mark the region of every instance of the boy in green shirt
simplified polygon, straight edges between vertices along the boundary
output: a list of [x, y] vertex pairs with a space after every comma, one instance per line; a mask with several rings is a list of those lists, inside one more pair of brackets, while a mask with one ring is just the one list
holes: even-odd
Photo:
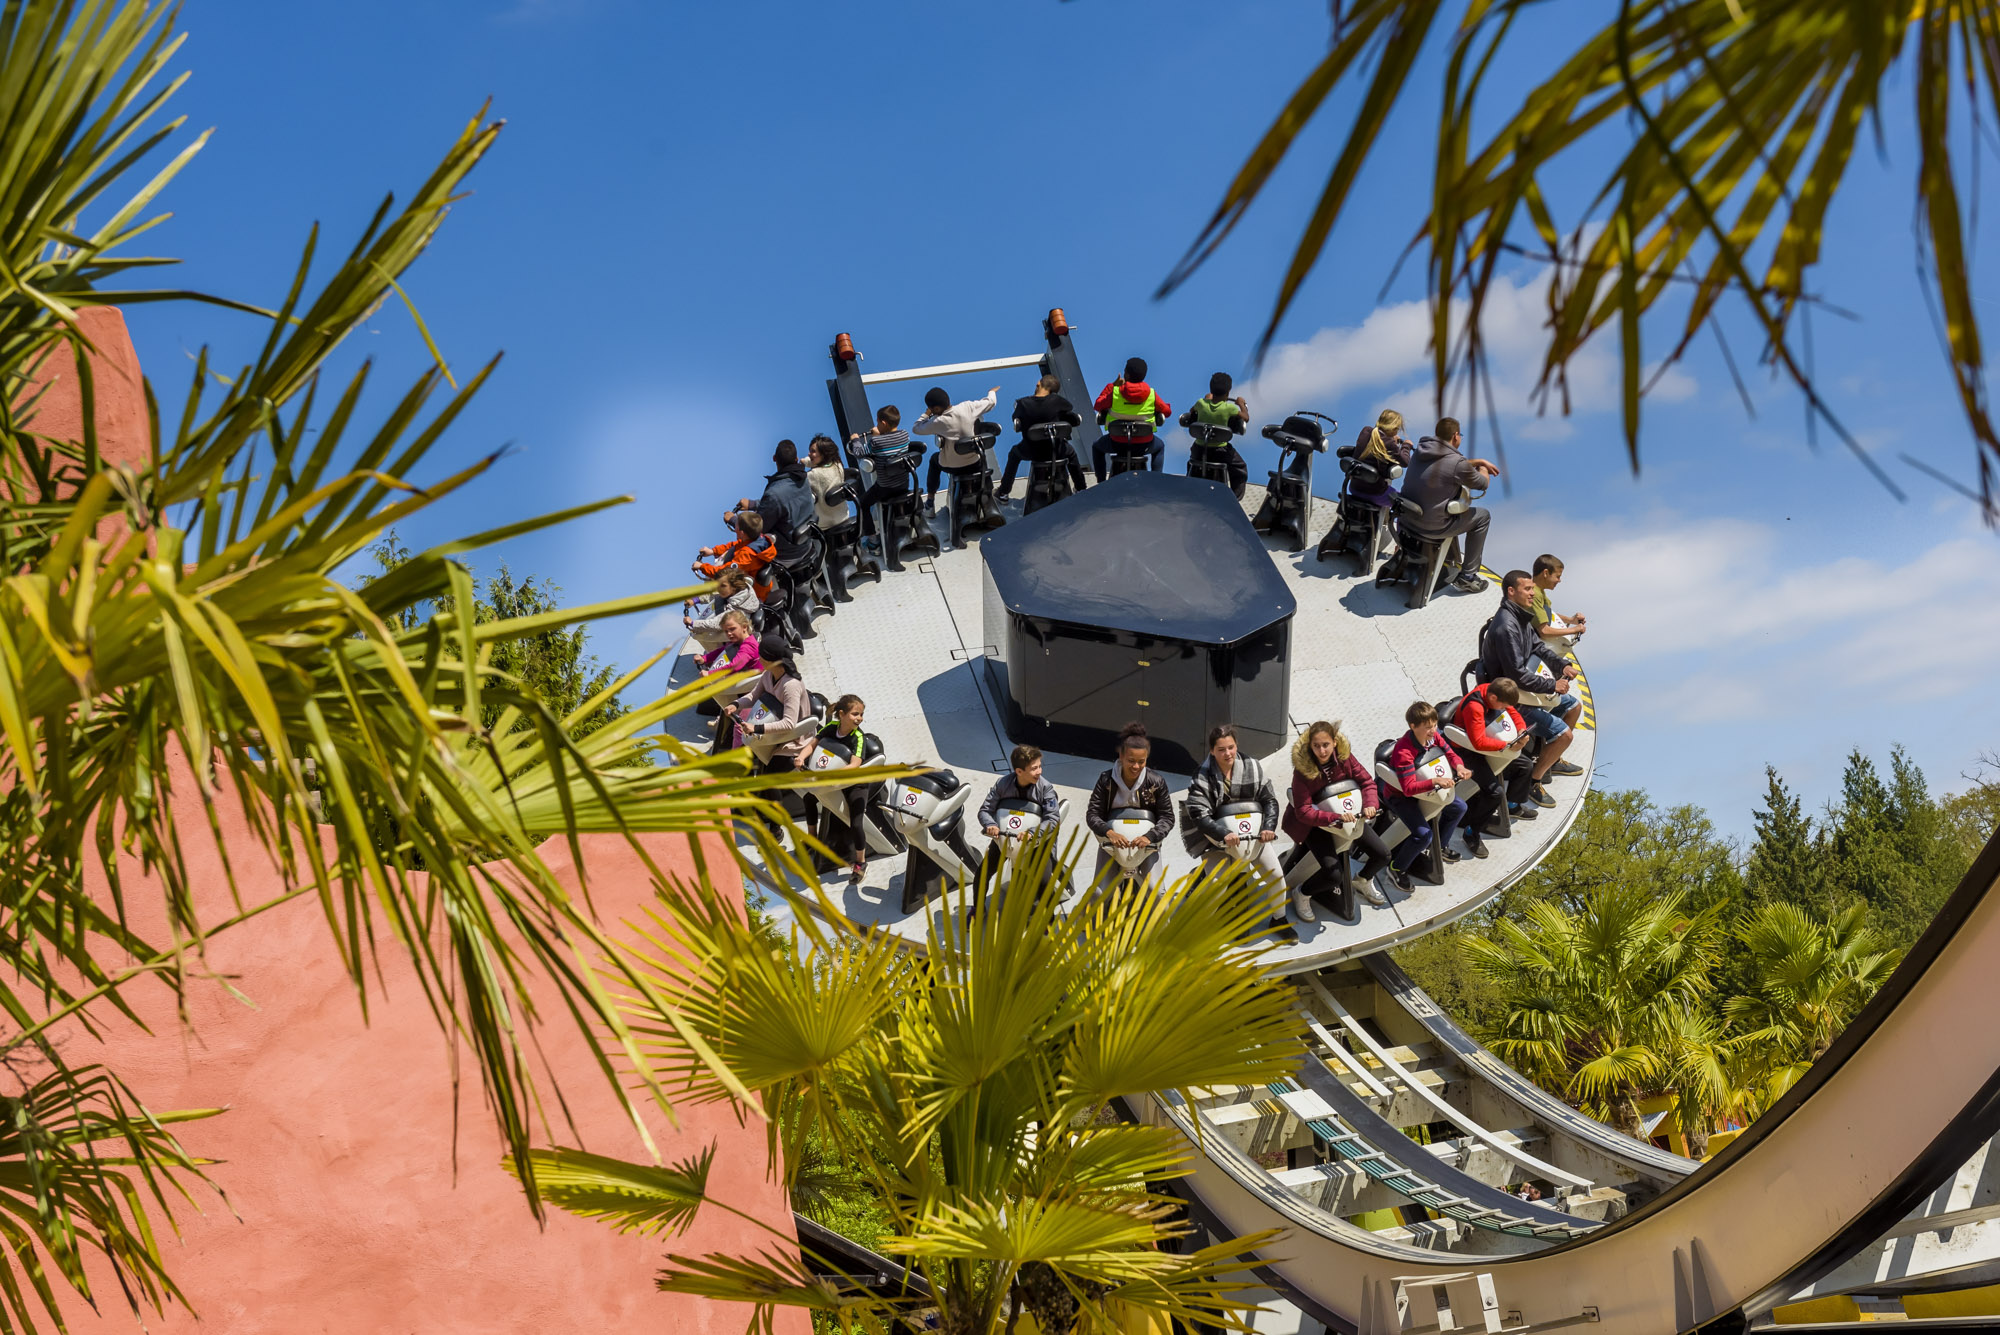
[[[1192, 420], [1208, 425], [1229, 427], [1233, 437], [1245, 434], [1248, 426], [1247, 405], [1242, 396], [1230, 397], [1233, 381], [1228, 373], [1216, 372], [1211, 378], [1209, 395], [1195, 402], [1190, 414]], [[1247, 464], [1233, 444], [1222, 447], [1232, 493], [1241, 501], [1247, 484]]]

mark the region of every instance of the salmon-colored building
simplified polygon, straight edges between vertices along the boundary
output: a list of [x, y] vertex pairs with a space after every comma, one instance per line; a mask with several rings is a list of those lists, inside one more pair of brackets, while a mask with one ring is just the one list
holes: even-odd
[[[139, 983], [127, 994], [153, 1033], [107, 1015], [102, 1043], [77, 1030], [63, 1036], [64, 1054], [75, 1065], [98, 1060], [118, 1072], [153, 1110], [227, 1106], [225, 1115], [176, 1128], [191, 1153], [220, 1161], [209, 1172], [228, 1200], [204, 1193], [175, 1212], [182, 1237], [162, 1239], [165, 1263], [194, 1306], [144, 1318], [151, 1331], [242, 1335], [367, 1332], [373, 1335], [591, 1331], [735, 1335], [747, 1326], [750, 1309], [659, 1293], [652, 1284], [668, 1242], [631, 1236], [552, 1210], [541, 1225], [500, 1163], [503, 1151], [471, 1068], [454, 1101], [448, 1044], [403, 956], [385, 939], [366, 1021], [317, 902], [309, 895], [224, 933], [209, 945], [182, 1024], [166, 987]], [[769, 1178], [762, 1126], [717, 1107], [685, 1109], [679, 1129], [651, 1116], [652, 1134], [668, 1161], [717, 1145], [711, 1184], [720, 1199], [793, 1236], [785, 1192]], [[647, 1152], [564, 1011], [553, 1007], [540, 1042], [587, 1149], [636, 1160]], [[93, 364], [99, 433], [107, 459], [138, 464], [146, 455], [146, 417], [137, 359], [118, 311], [85, 310], [85, 328], [101, 352]], [[641, 862], [617, 837], [583, 838], [593, 900], [608, 929], [635, 917], [652, 896]], [[274, 897], [282, 888], [239, 813], [223, 812], [224, 831], [246, 904]], [[762, 1251], [772, 1237], [720, 1210], [706, 1210], [677, 1251]], [[98, 1313], [70, 1300], [71, 1330], [91, 1333], [139, 1329], [114, 1277], [97, 1266]], [[54, 357], [36, 429], [59, 437], [81, 426], [73, 369]], [[195, 847], [189, 865], [212, 918], [226, 915], [229, 891], [214, 850]], [[657, 837], [649, 849], [663, 865], [686, 872], [691, 864], [681, 840]], [[567, 850], [558, 840], [544, 856], [574, 886]], [[784, 1335], [807, 1335], [805, 1315], [787, 1311], [778, 1322]], [[132, 895], [138, 931], [151, 934], [143, 895]], [[205, 824], [190, 786], [185, 829]]]

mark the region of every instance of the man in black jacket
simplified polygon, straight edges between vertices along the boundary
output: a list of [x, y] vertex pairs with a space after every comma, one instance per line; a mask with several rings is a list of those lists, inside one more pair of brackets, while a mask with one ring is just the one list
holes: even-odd
[[[1016, 400], [1012, 416], [1013, 426], [1024, 438], [1009, 450], [997, 495], [1001, 499], [1008, 498], [1018, 472], [1027, 455], [1028, 445], [1025, 434], [1034, 426], [1080, 420], [1070, 402], [1060, 392], [1060, 379], [1050, 373], [1041, 377], [1033, 394]], [[1067, 466], [1075, 492], [1080, 493], [1085, 485], [1083, 471], [1073, 445], [1066, 445], [1063, 451], [1067, 458], [1057, 457]]]
[[814, 506], [806, 469], [799, 459], [795, 443], [787, 438], [778, 443], [773, 456], [777, 471], [768, 477], [765, 491], [754, 507], [763, 519], [765, 532], [775, 539], [778, 564], [790, 566], [806, 555], [807, 550], [801, 540], [801, 530], [814, 523]]
[[[1532, 772], [1529, 797], [1538, 807], [1554, 806], [1542, 783], [1551, 773], [1565, 776], [1581, 774], [1581, 768], [1560, 759], [1570, 744], [1581, 710], [1581, 698], [1570, 690], [1579, 668], [1551, 649], [1538, 633], [1533, 610], [1535, 584], [1529, 572], [1513, 569], [1502, 580], [1503, 602], [1482, 633], [1478, 678], [1482, 683], [1508, 677], [1517, 683], [1523, 696], [1520, 711], [1531, 733], [1543, 742]], [[1530, 696], [1544, 697], [1546, 704], [1530, 703]]]

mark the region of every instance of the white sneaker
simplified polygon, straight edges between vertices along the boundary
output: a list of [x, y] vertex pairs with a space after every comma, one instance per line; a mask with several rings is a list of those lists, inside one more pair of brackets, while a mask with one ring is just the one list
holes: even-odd
[[1374, 906], [1386, 906], [1389, 901], [1373, 879], [1360, 881], [1357, 887], [1360, 893], [1367, 903]]
[[1294, 892], [1291, 897], [1293, 913], [1303, 923], [1315, 923], [1317, 919], [1311, 899], [1307, 896], [1301, 893]]

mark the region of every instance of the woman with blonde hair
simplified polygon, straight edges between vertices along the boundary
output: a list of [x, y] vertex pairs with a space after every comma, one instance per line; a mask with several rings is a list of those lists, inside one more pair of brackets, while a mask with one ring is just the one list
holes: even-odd
[[[1316, 721], [1301, 733], [1290, 751], [1293, 769], [1289, 803], [1283, 817], [1283, 830], [1304, 850], [1300, 855], [1316, 857], [1319, 868], [1297, 891], [1313, 899], [1331, 894], [1331, 910], [1344, 921], [1358, 921], [1354, 884], [1348, 863], [1349, 851], [1357, 846], [1367, 858], [1361, 876], [1361, 893], [1377, 907], [1387, 902], [1372, 880], [1389, 864], [1389, 850], [1370, 824], [1380, 809], [1374, 778], [1353, 752], [1338, 722]], [[1335, 833], [1354, 835], [1344, 849]]]

